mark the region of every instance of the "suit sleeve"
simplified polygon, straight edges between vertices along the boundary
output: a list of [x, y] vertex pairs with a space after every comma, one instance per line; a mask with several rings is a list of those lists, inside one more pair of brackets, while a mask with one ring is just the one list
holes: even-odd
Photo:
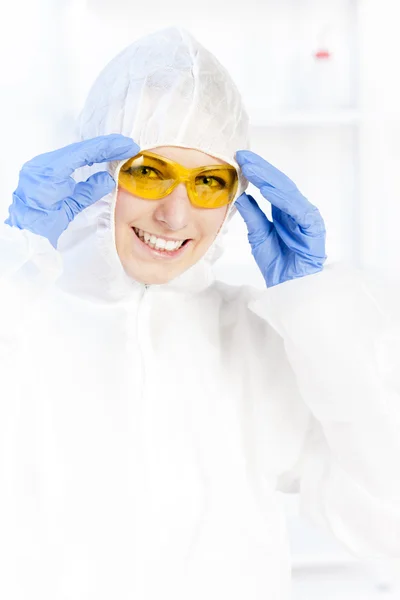
[[294, 372], [300, 394], [311, 413], [302, 449], [293, 468], [280, 476], [281, 491], [300, 492], [300, 511], [315, 524], [328, 530], [354, 554], [361, 558], [400, 557], [400, 319], [395, 310], [398, 288], [383, 287], [373, 276], [339, 263], [326, 266], [322, 272], [286, 282], [262, 292], [259, 297], [249, 303], [249, 308], [272, 325], [283, 339], [288, 360]]
[[62, 271], [62, 261], [58, 252], [53, 248], [48, 240], [25, 230], [21, 230], [2, 223], [0, 227], [0, 369], [4, 372], [6, 365], [17, 346], [23, 331], [25, 320], [50, 285], [55, 281]]

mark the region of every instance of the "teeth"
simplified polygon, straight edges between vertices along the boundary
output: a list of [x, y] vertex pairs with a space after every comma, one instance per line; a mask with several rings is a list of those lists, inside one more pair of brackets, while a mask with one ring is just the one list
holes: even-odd
[[157, 238], [155, 242], [156, 248], [165, 248], [167, 241], [160, 238]]
[[142, 230], [135, 228], [135, 231], [140, 238], [147, 244], [151, 247], [155, 247], [156, 249], [161, 250], [173, 251], [178, 249], [183, 243], [183, 241], [174, 242], [170, 240], [168, 241], [161, 238], [157, 238], [157, 237]]

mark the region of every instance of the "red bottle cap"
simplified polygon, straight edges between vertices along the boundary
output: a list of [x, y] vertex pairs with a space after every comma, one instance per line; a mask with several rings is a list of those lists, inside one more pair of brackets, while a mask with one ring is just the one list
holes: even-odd
[[320, 59], [326, 59], [330, 58], [331, 54], [328, 50], [324, 49], [319, 49], [321, 50], [317, 50], [314, 54], [315, 58]]

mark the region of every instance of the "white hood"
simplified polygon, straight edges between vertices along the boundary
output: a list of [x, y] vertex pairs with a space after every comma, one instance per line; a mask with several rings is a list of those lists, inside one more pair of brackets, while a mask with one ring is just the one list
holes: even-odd
[[[219, 61], [184, 29], [171, 27], [140, 39], [123, 50], [102, 71], [92, 87], [80, 116], [78, 141], [112, 133], [119, 133], [133, 138], [142, 150], [154, 147], [171, 145], [196, 149], [226, 161], [238, 169], [240, 183], [235, 199], [243, 192], [247, 184], [234, 157], [237, 150], [249, 148], [248, 119], [240, 94], [229, 74]], [[116, 250], [114, 222], [114, 212], [117, 193], [116, 189], [77, 216], [60, 238], [58, 247], [63, 259], [63, 273], [58, 282], [59, 287], [72, 293], [106, 302], [124, 299], [134, 290], [144, 286], [128, 276], [123, 269]], [[204, 257], [184, 273], [164, 286], [194, 293], [205, 288], [213, 281], [212, 265], [223, 252], [222, 239], [227, 230], [227, 226], [236, 210], [232, 202], [217, 238]], [[77, 180], [85, 179], [94, 172], [107, 169], [117, 181], [119, 170], [124, 161], [116, 161], [79, 169], [74, 173]]]

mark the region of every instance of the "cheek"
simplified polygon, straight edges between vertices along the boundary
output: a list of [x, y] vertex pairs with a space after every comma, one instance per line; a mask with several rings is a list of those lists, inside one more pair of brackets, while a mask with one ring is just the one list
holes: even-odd
[[115, 217], [115, 222], [116, 224], [120, 224], [124, 219], [124, 215], [126, 211], [125, 203], [124, 202], [123, 195], [119, 189], [118, 191], [116, 201], [115, 209], [114, 213]]
[[220, 208], [210, 210], [206, 216], [204, 234], [211, 237], [215, 237], [221, 228], [228, 210], [229, 206], [225, 206]]
[[118, 190], [114, 214], [115, 216], [115, 222], [116, 226], [120, 226], [128, 224], [134, 220], [137, 212], [137, 208], [135, 205], [135, 199], [132, 195], [128, 193], [123, 190]]

